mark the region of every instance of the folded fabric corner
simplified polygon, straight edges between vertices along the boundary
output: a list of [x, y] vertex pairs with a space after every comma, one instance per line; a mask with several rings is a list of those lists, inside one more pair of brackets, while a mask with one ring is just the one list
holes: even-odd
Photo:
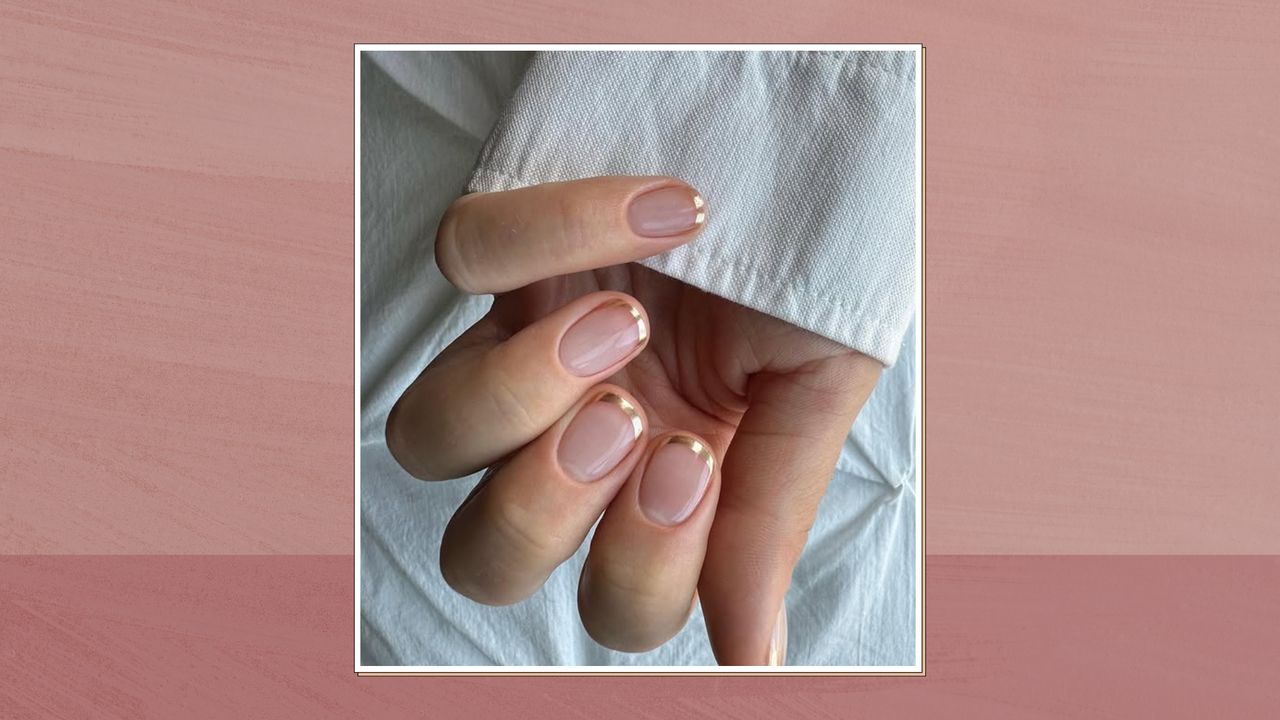
[[493, 191], [601, 175], [671, 175], [698, 187], [710, 210], [706, 228], [694, 243], [646, 260], [644, 266], [827, 337], [891, 365], [896, 361], [916, 306], [916, 54], [908, 51], [796, 52], [784, 51], [730, 52], [584, 51], [537, 53], [488, 140], [468, 184], [469, 191]]

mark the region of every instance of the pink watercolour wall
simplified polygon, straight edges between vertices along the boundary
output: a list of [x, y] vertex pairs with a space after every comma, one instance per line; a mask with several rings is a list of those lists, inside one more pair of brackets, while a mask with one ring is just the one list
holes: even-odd
[[[1025, 717], [1256, 715], [1275, 705], [1276, 644], [1280, 497], [1280, 242], [1280, 135], [1277, 131], [1280, 8], [1273, 3], [1101, 2], [1088, 8], [992, 1], [781, 4], [647, 0], [611, 6], [578, 0], [532, 3], [11, 3], [0, 5], [0, 547], [0, 704], [20, 717], [45, 715], [418, 714], [460, 715], [459, 703], [566, 717], [609, 715], [616, 696], [669, 712], [821, 715], [861, 709]], [[927, 48], [927, 388], [928, 674], [926, 679], [358, 679], [351, 675], [353, 332], [353, 42], [422, 42], [923, 42]]]

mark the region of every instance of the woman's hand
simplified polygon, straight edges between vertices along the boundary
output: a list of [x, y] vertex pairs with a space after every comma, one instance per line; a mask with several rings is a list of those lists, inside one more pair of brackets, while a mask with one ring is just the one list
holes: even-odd
[[436, 256], [441, 271], [464, 292], [497, 294], [492, 310], [430, 364], [397, 402], [387, 422], [387, 446], [406, 471], [426, 480], [456, 479], [488, 466], [490, 471], [454, 515], [444, 534], [440, 559], [443, 576], [455, 590], [483, 604], [510, 604], [532, 595], [557, 566], [572, 555], [600, 519], [580, 581], [579, 612], [589, 634], [606, 647], [633, 652], [655, 648], [677, 634], [700, 598], [715, 656], [723, 664], [781, 664], [786, 644], [784, 596], [847, 431], [878, 378], [880, 363], [821, 337], [632, 263], [693, 240], [707, 218], [701, 198], [683, 182], [663, 177], [606, 177], [462, 197], [448, 210], [437, 235]]

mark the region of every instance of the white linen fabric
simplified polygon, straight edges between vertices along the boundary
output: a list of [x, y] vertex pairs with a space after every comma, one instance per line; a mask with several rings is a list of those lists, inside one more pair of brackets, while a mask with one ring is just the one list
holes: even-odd
[[654, 270], [839, 341], [889, 365], [895, 361], [915, 307], [916, 114], [915, 53], [904, 51], [846, 52], [726, 52], [582, 51], [537, 53], [487, 144], [468, 187], [474, 191], [505, 190], [527, 185], [601, 175], [671, 175], [692, 183], [708, 201], [709, 220], [696, 242], [642, 262]]
[[[386, 415], [394, 401], [428, 362], [489, 308], [490, 298], [465, 296], [450, 287], [434, 266], [431, 241], [443, 210], [461, 193], [504, 103], [512, 98], [530, 60], [529, 53], [449, 52], [366, 52], [361, 63], [361, 310], [360, 535], [361, 661], [368, 666], [553, 665], [714, 665], [700, 609], [675, 639], [648, 654], [623, 654], [600, 647], [587, 636], [576, 615], [576, 585], [586, 546], [551, 575], [545, 587], [527, 601], [508, 608], [486, 608], [455, 594], [441, 578], [438, 566], [439, 539], [450, 516], [479, 478], [428, 484], [406, 475], [388, 454], [383, 435]], [[915, 335], [906, 325], [897, 363], [885, 372], [850, 433], [788, 593], [789, 665], [910, 665], [915, 663], [916, 468], [912, 450], [917, 429]], [[816, 166], [844, 162], [838, 153], [776, 168], [774, 176], [754, 176], [776, 189], [827, 172]], [[718, 194], [701, 185], [724, 217], [752, 212], [762, 195]], [[742, 108], [740, 91], [758, 98], [760, 89], [708, 77], [709, 89], [724, 107]], [[781, 75], [776, 91], [796, 102], [821, 103], [838, 90], [810, 85], [806, 96]], [[831, 261], [829, 246], [808, 244], [793, 269], [824, 267]], [[540, 171], [519, 161], [504, 167], [514, 177], [538, 179]], [[881, 185], [874, 177], [860, 177], [850, 188], [830, 187], [831, 194]], [[609, 75], [592, 78], [592, 93], [620, 85]], [[858, 243], [854, 222], [842, 234], [845, 243]], [[784, 142], [766, 133], [743, 143]], [[879, 121], [872, 118], [861, 125], [870, 133]], [[827, 222], [851, 222], [837, 212]], [[773, 99], [776, 113], [790, 106]], [[764, 234], [752, 246], [767, 249]], [[744, 157], [761, 152], [743, 146]], [[802, 273], [793, 280], [812, 285]], [[810, 328], [834, 337], [835, 330]], [[601, 148], [617, 158], [620, 150]], [[665, 164], [662, 172], [681, 174]]]

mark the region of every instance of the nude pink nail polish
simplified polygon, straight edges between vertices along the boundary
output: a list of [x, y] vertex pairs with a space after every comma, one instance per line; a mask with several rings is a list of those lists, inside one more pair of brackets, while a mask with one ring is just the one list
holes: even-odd
[[586, 482], [597, 480], [612, 471], [629, 452], [643, 432], [643, 425], [638, 413], [630, 402], [614, 393], [607, 393], [599, 399], [582, 407], [562, 435], [557, 453], [558, 462], [568, 475], [579, 481]]
[[647, 237], [667, 237], [686, 233], [705, 223], [706, 217], [705, 204], [701, 196], [686, 186], [675, 186], [649, 191], [634, 198], [628, 208], [628, 221], [634, 233]]
[[683, 522], [694, 511], [706, 490], [714, 465], [714, 458], [709, 449], [699, 441], [687, 436], [673, 436], [655, 450], [644, 471], [639, 490], [639, 504], [646, 517], [660, 525], [673, 526]]
[[613, 301], [596, 308], [580, 319], [566, 331], [560, 342], [559, 353], [560, 360], [565, 369], [578, 377], [587, 377], [602, 372], [622, 360], [647, 339], [647, 330], [643, 317], [637, 309], [622, 301]]

